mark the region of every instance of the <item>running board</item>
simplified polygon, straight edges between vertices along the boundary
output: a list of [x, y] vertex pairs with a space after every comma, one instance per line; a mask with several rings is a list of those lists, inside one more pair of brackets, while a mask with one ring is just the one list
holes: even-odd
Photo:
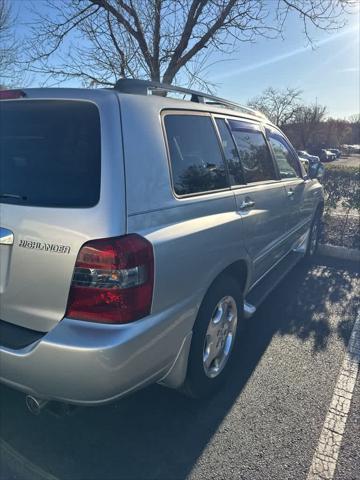
[[248, 318], [252, 317], [260, 305], [268, 295], [294, 267], [303, 257], [303, 253], [291, 252], [259, 281], [248, 293], [244, 305], [244, 317]]
[[251, 304], [246, 301], [244, 303], [244, 317], [247, 319], [251, 317], [255, 314], [256, 310], [256, 308], [255, 306]]

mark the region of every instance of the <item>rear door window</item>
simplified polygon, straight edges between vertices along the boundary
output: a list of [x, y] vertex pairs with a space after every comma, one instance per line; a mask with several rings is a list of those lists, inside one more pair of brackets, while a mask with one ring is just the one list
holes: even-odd
[[246, 183], [253, 183], [273, 180], [277, 180], [276, 173], [269, 149], [264, 136], [258, 125], [236, 120], [229, 120], [229, 125], [236, 144], [243, 170]]
[[185, 195], [218, 190], [229, 187], [226, 169], [219, 143], [212, 120], [209, 116], [185, 114], [183, 115], [169, 114], [164, 117], [164, 122], [169, 150], [173, 182], [174, 190], [177, 195]]
[[101, 160], [100, 123], [98, 108], [91, 102], [58, 100], [20, 100], [18, 101], [2, 101], [0, 105], [0, 202], [45, 207], [92, 207], [99, 201]]

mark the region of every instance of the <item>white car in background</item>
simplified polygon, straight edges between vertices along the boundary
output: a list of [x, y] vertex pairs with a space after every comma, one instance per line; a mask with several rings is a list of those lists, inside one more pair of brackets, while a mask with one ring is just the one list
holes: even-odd
[[311, 155], [306, 151], [297, 151], [299, 158], [308, 160], [310, 162], [320, 162], [320, 158], [319, 157], [315, 155]]

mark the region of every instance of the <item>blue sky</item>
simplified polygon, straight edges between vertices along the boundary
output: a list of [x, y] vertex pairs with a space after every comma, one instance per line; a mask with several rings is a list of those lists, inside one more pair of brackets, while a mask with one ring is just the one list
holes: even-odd
[[[249, 99], [261, 93], [261, 91], [270, 86], [278, 88], [295, 87], [303, 91], [303, 99], [307, 102], [317, 102], [328, 107], [328, 115], [343, 118], [360, 112], [359, 58], [360, 24], [359, 9], [352, 14], [348, 16], [348, 24], [342, 30], [330, 33], [318, 30], [312, 30], [313, 48], [303, 34], [303, 26], [297, 16], [291, 15], [287, 21], [283, 39], [270, 40], [261, 38], [255, 43], [243, 43], [230, 55], [214, 55], [209, 63], [221, 58], [221, 62], [213, 64], [207, 69], [206, 77], [217, 86], [217, 95], [244, 103]], [[17, 0], [13, 2], [18, 11], [18, 34], [23, 35], [26, 31], [26, 23], [30, 18], [30, 0]], [[72, 87], [81, 82], [71, 81]], [[38, 82], [34, 79], [31, 86], [35, 86]], [[36, 0], [37, 7], [41, 0]]]
[[210, 68], [207, 77], [217, 84], [219, 93], [223, 96], [242, 102], [259, 94], [264, 88], [271, 86], [279, 88], [294, 87], [303, 90], [303, 99], [308, 102], [316, 102], [327, 106], [329, 115], [337, 117], [345, 117], [360, 112], [359, 58], [360, 60], [359, 45], [360, 36], [359, 27], [359, 11], [348, 17], [348, 25], [339, 31], [330, 33], [317, 30], [312, 35], [314, 42], [313, 49], [309, 44], [302, 31], [302, 25], [296, 17], [292, 16], [286, 25], [284, 40], [280, 39], [272, 40], [261, 39], [255, 44], [247, 44], [241, 45], [236, 53], [231, 56], [231, 60], [225, 61]]

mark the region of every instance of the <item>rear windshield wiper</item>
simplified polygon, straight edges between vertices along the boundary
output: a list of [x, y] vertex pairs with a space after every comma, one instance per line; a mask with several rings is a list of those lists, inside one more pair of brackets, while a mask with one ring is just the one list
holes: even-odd
[[0, 198], [2, 198], [7, 199], [5, 198], [12, 199], [16, 199], [26, 201], [28, 197], [15, 194], [7, 193], [0, 193]]

